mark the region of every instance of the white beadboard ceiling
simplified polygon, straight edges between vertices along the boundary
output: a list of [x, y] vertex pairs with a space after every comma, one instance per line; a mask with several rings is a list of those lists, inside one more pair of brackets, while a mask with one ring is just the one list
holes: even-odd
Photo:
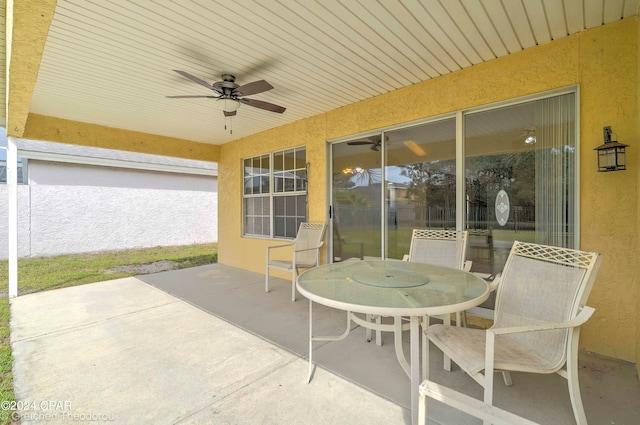
[[[46, 44], [30, 109], [32, 113], [215, 144], [220, 144], [372, 97], [592, 28], [638, 14], [639, 0], [231, 0], [108, 0], [59, 0]], [[224, 73], [234, 74], [240, 85], [264, 78], [275, 89], [248, 97], [281, 105], [287, 108], [283, 115], [242, 105], [232, 122], [233, 134], [224, 129], [225, 118], [212, 99], [166, 99], [166, 95], [211, 95], [215, 93], [172, 71], [180, 69], [213, 84]]]

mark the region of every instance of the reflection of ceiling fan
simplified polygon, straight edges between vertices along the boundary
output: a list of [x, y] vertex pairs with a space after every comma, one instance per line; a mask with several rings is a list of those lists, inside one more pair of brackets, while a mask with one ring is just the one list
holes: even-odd
[[[347, 145], [373, 145], [369, 148], [373, 151], [379, 151], [379, 147], [381, 146], [381, 136], [379, 135], [374, 135], [361, 140], [357, 140], [349, 142], [347, 142]], [[388, 141], [388, 138], [384, 139]]]
[[271, 112], [282, 113], [286, 110], [286, 108], [267, 102], [259, 100], [245, 98], [244, 96], [252, 95], [264, 92], [273, 89], [273, 86], [264, 80], [255, 81], [241, 86], [235, 83], [235, 76], [230, 74], [221, 74], [222, 81], [220, 81], [210, 84], [184, 71], [174, 70], [177, 73], [213, 91], [217, 95], [194, 95], [172, 96], [165, 96], [168, 98], [211, 98], [221, 102], [223, 112], [226, 117], [234, 116], [241, 103]]
[[530, 127], [523, 130], [523, 132], [517, 137], [520, 139], [526, 144], [531, 145], [536, 143], [536, 136], [535, 127]]

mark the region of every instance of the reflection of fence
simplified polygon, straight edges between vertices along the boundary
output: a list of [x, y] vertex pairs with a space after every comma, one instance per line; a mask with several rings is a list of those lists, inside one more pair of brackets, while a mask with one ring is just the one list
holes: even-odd
[[[430, 206], [421, 211], [413, 205], [392, 207], [388, 211], [388, 226], [401, 227], [452, 228], [456, 226], [455, 208], [451, 207]], [[381, 213], [381, 206], [365, 206], [341, 205], [336, 208], [336, 212], [340, 218], [341, 226], [346, 229], [376, 229], [380, 227]], [[501, 228], [505, 230], [535, 230], [535, 207], [528, 207], [512, 206], [507, 224]], [[494, 208], [486, 207], [468, 207], [467, 227], [473, 229], [498, 228]]]
[[344, 230], [354, 230], [358, 229], [362, 230], [369, 229], [380, 229], [381, 211], [380, 206], [372, 206], [342, 205], [336, 207], [336, 214], [339, 219], [341, 228]]
[[455, 212], [455, 208], [448, 208], [436, 206], [429, 206], [425, 208], [419, 208], [412, 206], [400, 206], [389, 210], [389, 223], [395, 225], [402, 227], [416, 227], [439, 228], [455, 228], [456, 221]]
[[[507, 230], [535, 230], [535, 207], [512, 206], [507, 223], [501, 228]], [[498, 228], [494, 207], [468, 207], [467, 227], [474, 229], [485, 229], [489, 227]]]

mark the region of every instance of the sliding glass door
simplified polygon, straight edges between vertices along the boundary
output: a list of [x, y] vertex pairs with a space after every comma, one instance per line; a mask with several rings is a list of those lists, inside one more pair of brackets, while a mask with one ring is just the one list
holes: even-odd
[[577, 178], [576, 93], [568, 90], [562, 93], [517, 102], [507, 105], [460, 112], [440, 119], [382, 130], [378, 133], [339, 141], [331, 145], [331, 214], [333, 234], [330, 245], [333, 262], [355, 257], [401, 258], [408, 253], [413, 228], [469, 230], [468, 260], [473, 262], [472, 271], [491, 274], [501, 271], [514, 239], [574, 248], [577, 242]]
[[381, 257], [382, 243], [381, 233], [382, 207], [381, 189], [382, 185], [382, 146], [380, 134], [331, 145], [331, 162], [332, 187], [330, 211], [332, 232], [331, 246], [333, 261], [343, 261], [350, 258]]
[[456, 229], [456, 162], [455, 158], [456, 146], [455, 118], [437, 121], [391, 131], [385, 133], [385, 203], [387, 220], [385, 224], [386, 246], [386, 258], [402, 259], [404, 254], [408, 254], [412, 230], [416, 228], [441, 229]]
[[574, 93], [466, 115], [464, 119], [465, 136], [464, 147], [466, 215], [464, 226], [469, 232], [468, 260], [473, 261], [472, 271], [490, 274], [500, 272], [515, 240], [567, 247], [573, 247], [575, 235], [575, 178], [576, 174], [575, 107]]

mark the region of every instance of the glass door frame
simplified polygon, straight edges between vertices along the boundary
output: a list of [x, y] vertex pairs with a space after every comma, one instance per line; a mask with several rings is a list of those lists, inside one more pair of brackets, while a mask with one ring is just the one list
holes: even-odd
[[[404, 123], [328, 140], [326, 144], [327, 207], [328, 227], [327, 235], [333, 235], [333, 224], [331, 208], [334, 202], [333, 197], [333, 160], [332, 149], [333, 145], [376, 135], [381, 135], [381, 180], [385, 182], [386, 159], [384, 154], [386, 150], [385, 133], [391, 131], [425, 124], [455, 117], [456, 125], [456, 230], [464, 230], [466, 225], [465, 207], [466, 203], [465, 148], [465, 128], [464, 119], [467, 115], [567, 94], [575, 94], [575, 113], [574, 117], [575, 133], [575, 174], [574, 220], [576, 232], [574, 232], [574, 245], [577, 249], [580, 245], [580, 144], [580, 95], [579, 84], [562, 88], [470, 108]], [[387, 211], [385, 207], [385, 185], [381, 183], [380, 198], [382, 203], [380, 224], [381, 250], [382, 259], [386, 258], [386, 250], [388, 241], [387, 228]], [[333, 237], [327, 237], [326, 251], [328, 262], [333, 262]]]

